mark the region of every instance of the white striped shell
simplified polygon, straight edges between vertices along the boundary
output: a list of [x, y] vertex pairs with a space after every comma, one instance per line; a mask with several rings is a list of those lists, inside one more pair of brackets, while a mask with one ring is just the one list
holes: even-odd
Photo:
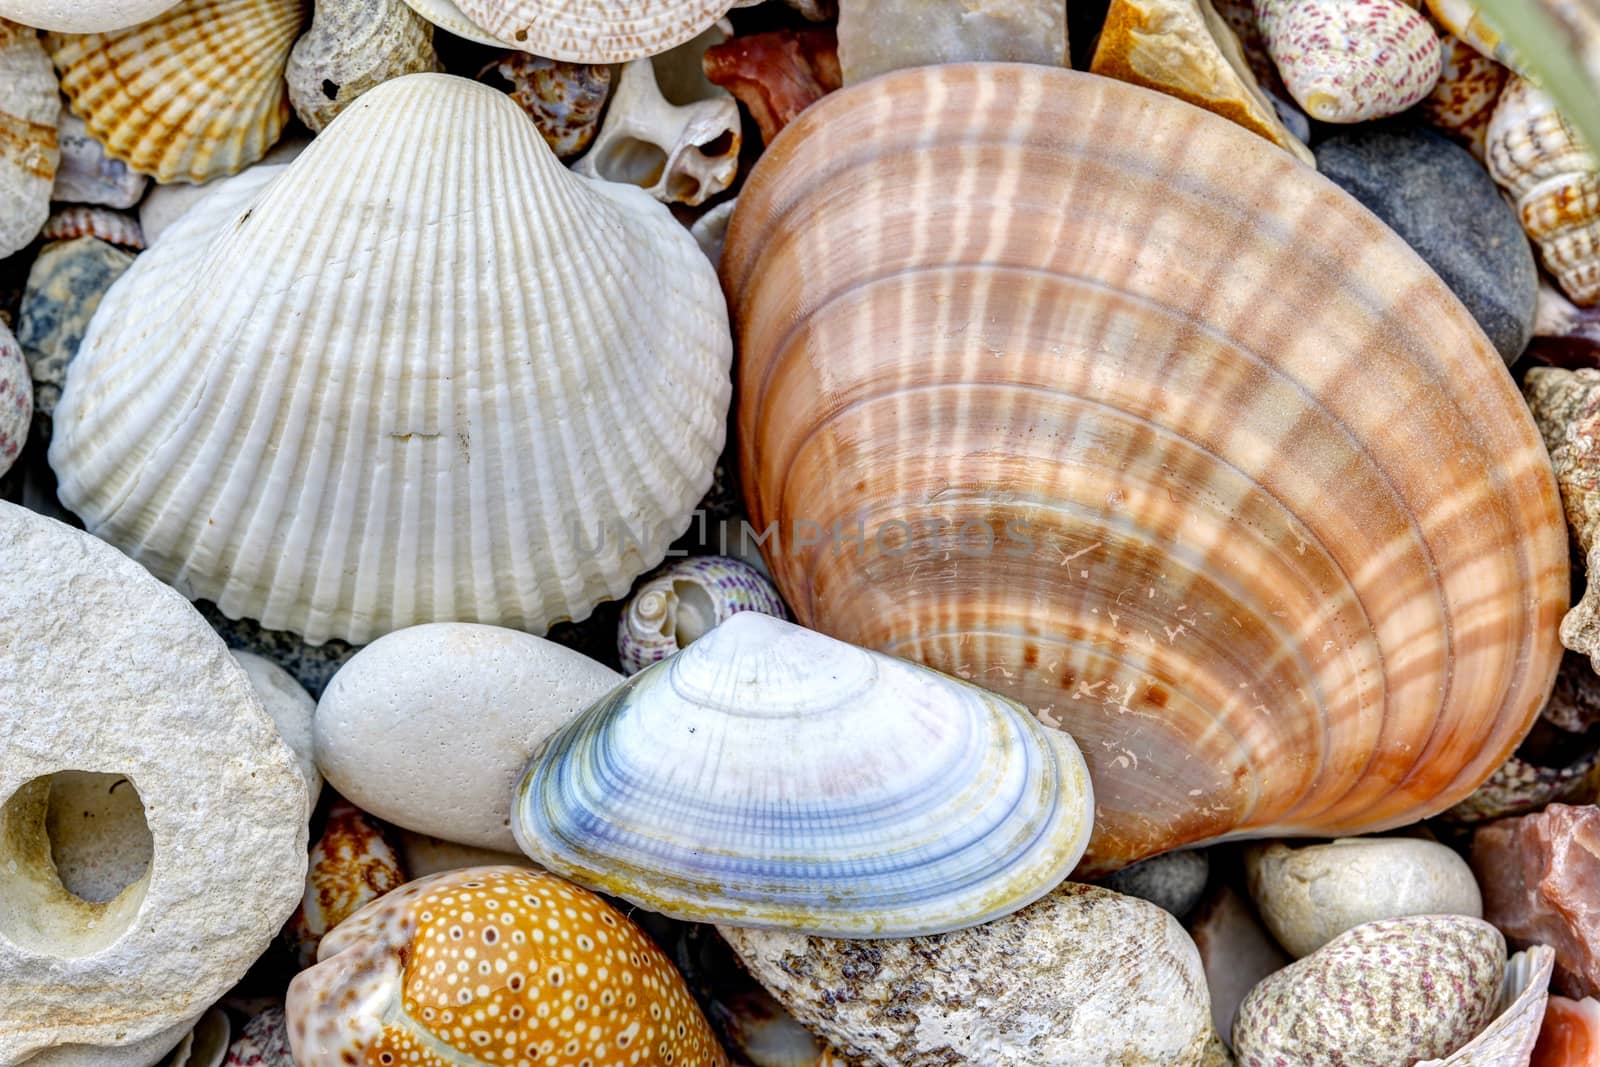
[[734, 6], [734, 0], [456, 0], [462, 12], [486, 33], [521, 50], [559, 60], [586, 63], [622, 63], [663, 53], [701, 34]]
[[1478, 1036], [1445, 1058], [1420, 1062], [1414, 1067], [1527, 1067], [1542, 1026], [1555, 953], [1549, 946], [1537, 945], [1514, 955], [1509, 961], [1501, 990], [1500, 1013]]
[[1538, 247], [1543, 263], [1574, 302], [1588, 306], [1600, 303], [1600, 162], [1588, 151], [1564, 116], [1557, 111], [1553, 97], [1523, 78], [1513, 78], [1502, 92], [1487, 132], [1487, 164], [1492, 177], [1513, 196], [1525, 231]]
[[551, 738], [531, 762], [513, 800], [512, 827], [520, 847], [539, 864], [581, 883], [675, 918], [847, 937], [903, 937], [958, 929], [999, 918], [1036, 900], [1067, 877], [1086, 847], [1094, 807], [1086, 767], [1074, 741], [1064, 733], [1045, 729], [1018, 704], [921, 666], [848, 645], [762, 613], [736, 614], [681, 653], [636, 675]]
[[331, 636], [358, 643], [412, 623], [479, 620], [539, 631], [625, 593], [636, 576], [659, 562], [711, 481], [729, 400], [730, 336], [718, 281], [690, 234], [640, 190], [587, 181], [562, 168], [529, 118], [504, 93], [457, 77], [420, 73], [384, 83], [358, 99], [285, 170], [252, 168], [188, 211], [107, 295], [71, 368], [50, 453], [64, 500], [96, 532], [193, 597], [319, 644]]
[[75, 36], [50, 34], [45, 41], [61, 77], [61, 89], [108, 154], [160, 182], [200, 182], [237, 171], [262, 157], [278, 138], [291, 113], [284, 76], [287, 58], [309, 11], [308, 0], [185, 0], [159, 17], [121, 32]]
[[146, 246], [142, 230], [137, 219], [130, 214], [98, 206], [68, 203], [60, 205], [52, 212], [40, 234], [46, 241], [67, 240], [87, 236], [95, 237], [112, 244], [136, 251], [143, 250]]
[[787, 608], [769, 578], [745, 561], [727, 557], [709, 556], [679, 560], [663, 568], [637, 588], [618, 623], [618, 655], [623, 671], [632, 674], [671, 656], [740, 611], [758, 611], [780, 618], [788, 618]]
[[52, 186], [59, 160], [57, 125], [59, 108], [55, 75], [34, 30], [0, 19], [0, 259], [8, 256], [30, 243], [48, 217]]

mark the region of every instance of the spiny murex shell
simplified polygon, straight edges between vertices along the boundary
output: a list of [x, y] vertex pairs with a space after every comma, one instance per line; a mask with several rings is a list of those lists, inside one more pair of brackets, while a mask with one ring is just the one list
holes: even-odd
[[1153, 904], [1092, 886], [1068, 882], [1029, 907], [989, 924], [942, 935], [874, 942], [845, 941], [773, 931], [717, 928], [753, 974], [798, 1018], [837, 1050], [839, 1062], [886, 1067], [1196, 1067], [1211, 1033], [1205, 978], [1196, 948], [1176, 919]]
[[660, 560], [711, 480], [729, 397], [727, 315], [712, 271], [689, 233], [640, 190], [583, 180], [561, 167], [527, 116], [504, 94], [462, 78], [420, 73], [384, 83], [357, 100], [284, 172], [258, 167], [187, 212], [107, 295], [70, 370], [50, 452], [64, 501], [95, 531], [192, 596], [318, 643], [331, 636], [358, 643], [412, 623], [459, 619], [541, 631], [559, 618], [580, 618]]
[[685, 42], [706, 30], [735, 4], [732, 0], [521, 0], [456, 0], [461, 10], [485, 32], [519, 49], [550, 58], [583, 63], [621, 63], [659, 54]]
[[1013, 702], [907, 662], [853, 647], [758, 612], [735, 615], [677, 655], [636, 675], [550, 740], [530, 763], [513, 805], [513, 829], [524, 852], [541, 864], [578, 882], [677, 918], [850, 937], [892, 937], [941, 932], [992, 920], [1038, 899], [1066, 877], [1086, 846], [1093, 805], [1086, 768], [1070, 737], [1041, 727]]
[[121, 32], [75, 36], [50, 34], [45, 40], [61, 77], [61, 89], [108, 154], [160, 182], [200, 182], [237, 171], [262, 157], [274, 144], [291, 114], [283, 70], [309, 7], [305, 0], [185, 0], [157, 18]]
[[[1506, 759], [1548, 696], [1560, 657], [1555, 628], [1568, 599], [1566, 534], [1548, 457], [1501, 360], [1466, 311], [1410, 249], [1350, 197], [1248, 131], [1178, 101], [1110, 80], [1043, 68], [970, 65], [906, 71], [825, 97], [782, 134], [744, 185], [721, 264], [740, 339], [742, 481], [777, 584], [800, 622], [852, 643], [911, 658], [1014, 697], [1072, 734], [1090, 762], [1098, 809], [1087, 874], [1217, 836], [1346, 835], [1406, 824], [1456, 803]], [[951, 102], [995, 101], [993, 122]]]
[[0, 259], [28, 245], [47, 220], [52, 187], [59, 160], [57, 125], [59, 109], [56, 79], [35, 31], [0, 18]]

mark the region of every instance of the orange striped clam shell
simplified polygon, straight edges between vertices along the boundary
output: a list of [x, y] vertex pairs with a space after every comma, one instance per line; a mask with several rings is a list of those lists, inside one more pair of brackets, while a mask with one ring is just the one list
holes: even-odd
[[1548, 696], [1560, 656], [1556, 627], [1568, 602], [1567, 536], [1548, 457], [1511, 379], [1467, 311], [1404, 243], [1350, 197], [1257, 136], [1187, 104], [1109, 79], [1029, 66], [961, 65], [902, 71], [826, 97], [786, 130], [755, 168], [734, 214], [722, 267], [739, 342], [740, 436], [746, 499], [776, 581], [800, 621], [844, 640], [917, 660], [1017, 698], [1077, 739], [1094, 777], [1098, 821], [1082, 873], [1098, 873], [1177, 846], [1228, 837], [1355, 834], [1406, 824], [1459, 802], [1512, 752]]

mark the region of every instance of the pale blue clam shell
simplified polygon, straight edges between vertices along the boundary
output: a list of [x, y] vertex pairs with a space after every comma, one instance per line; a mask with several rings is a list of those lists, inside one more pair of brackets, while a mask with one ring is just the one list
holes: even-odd
[[851, 646], [770, 616], [748, 611], [733, 616], [678, 655], [633, 677], [552, 738], [529, 765], [513, 803], [513, 831], [528, 856], [565, 877], [676, 918], [847, 937], [904, 937], [949, 931], [996, 919], [1040, 898], [1069, 874], [1086, 848], [1094, 804], [1084, 760], [1070, 736], [1042, 726], [1019, 704], [912, 663]]

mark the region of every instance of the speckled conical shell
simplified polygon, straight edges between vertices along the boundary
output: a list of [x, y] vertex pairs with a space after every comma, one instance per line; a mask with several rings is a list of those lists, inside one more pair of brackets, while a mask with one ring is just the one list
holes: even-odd
[[1487, 922], [1466, 916], [1436, 915], [1381, 920], [1358, 926], [1338, 936], [1321, 949], [1262, 980], [1242, 1002], [1232, 1028], [1232, 1045], [1241, 1067], [1275, 1067], [1338, 1063], [1346, 1067], [1387, 1067], [1450, 1054], [1483, 1030], [1495, 1017], [1507, 964], [1503, 936]]
[[291, 1045], [297, 1067], [347, 1067], [351, 1064], [438, 1067], [487, 1067], [519, 1063], [655, 1067], [728, 1067], [728, 1060], [677, 971], [645, 932], [599, 897], [548, 874], [495, 865], [447, 872], [409, 883], [362, 909], [324, 939], [318, 965], [296, 977], [289, 987], [287, 1009]]
[[515, 102], [485, 85], [444, 75], [418, 74], [385, 83], [358, 99], [284, 171], [255, 167], [188, 211], [106, 296], [72, 366], [56, 419], [51, 455], [64, 502], [95, 531], [192, 596], [318, 643], [332, 636], [358, 643], [410, 624], [447, 620], [486, 622], [541, 632], [557, 619], [585, 617], [599, 600], [623, 596], [636, 576], [659, 562], [710, 482], [723, 439], [731, 345], [717, 279], [688, 232], [638, 189], [589, 182], [563, 169]]
[[289, 56], [286, 75], [290, 100], [298, 116], [314, 133], [322, 130], [352, 101], [376, 85], [405, 74], [443, 71], [432, 43], [432, 27], [401, 0], [318, 0], [311, 27], [295, 44]]
[[710, 556], [679, 560], [666, 566], [641, 584], [627, 603], [618, 624], [618, 656], [623, 671], [632, 674], [674, 654], [739, 611], [756, 611], [786, 619], [789, 614], [771, 581], [752, 565], [729, 557]]
[[57, 125], [59, 110], [56, 79], [35, 31], [0, 18], [0, 259], [8, 256], [29, 244], [48, 218], [51, 191], [59, 160]]
[[1542, 1026], [1555, 953], [1549, 946], [1537, 945], [1512, 957], [1507, 966], [1500, 997], [1500, 1013], [1479, 1035], [1447, 1057], [1419, 1062], [1415, 1067], [1527, 1067]]
[[1536, 244], [1544, 264], [1572, 300], [1581, 305], [1600, 305], [1600, 161], [1587, 150], [1548, 94], [1524, 79], [1514, 78], [1502, 92], [1487, 133], [1487, 162], [1491, 175], [1514, 197], [1525, 232]]
[[455, 0], [461, 11], [486, 33], [523, 51], [555, 59], [585, 63], [622, 63], [662, 53], [699, 35], [734, 6], [734, 0]]
[[1467, 312], [1409, 248], [1350, 197], [1246, 130], [1175, 100], [1106, 79], [1038, 67], [967, 65], [907, 71], [827, 96], [782, 133], [744, 185], [721, 264], [740, 344], [740, 454], [752, 528], [773, 531], [763, 551], [797, 620], [851, 643], [911, 658], [1014, 697], [1074, 736], [1091, 765], [1098, 810], [1087, 875], [1187, 843], [1227, 836], [1349, 835], [1405, 824], [1459, 802], [1509, 756], [1548, 696], [1561, 653], [1555, 631], [1568, 599], [1566, 529], [1544, 445], [1502, 362]]
[[943, 935], [873, 942], [807, 937], [791, 933], [718, 927], [748, 969], [792, 1013], [831, 1045], [837, 1058], [819, 1063], [871, 1067], [1198, 1067], [1212, 1031], [1205, 978], [1197, 950], [1176, 919], [1153, 904], [1092, 886], [1067, 883], [1026, 909], [989, 924]]
[[534, 757], [513, 801], [512, 826], [519, 845], [536, 862], [578, 882], [676, 918], [849, 937], [900, 937], [951, 930], [991, 920], [1036, 900], [1067, 877], [1086, 844], [1094, 806], [1084, 761], [1069, 736], [1044, 729], [1015, 703], [916, 665], [850, 646], [756, 611], [736, 614], [672, 659], [644, 670], [573, 721]]
[[45, 39], [70, 104], [111, 156], [160, 182], [201, 181], [236, 172], [262, 157], [277, 139], [291, 113], [283, 74], [289, 53], [310, 9], [307, 0], [185, 0], [157, 18], [121, 32], [75, 36], [52, 34]]
[[1443, 60], [1439, 38], [1425, 18], [1400, 0], [1252, 0], [1270, 52], [1290, 93], [1312, 118], [1335, 123], [1361, 122], [1399, 114], [1428, 96], [1439, 79]]

